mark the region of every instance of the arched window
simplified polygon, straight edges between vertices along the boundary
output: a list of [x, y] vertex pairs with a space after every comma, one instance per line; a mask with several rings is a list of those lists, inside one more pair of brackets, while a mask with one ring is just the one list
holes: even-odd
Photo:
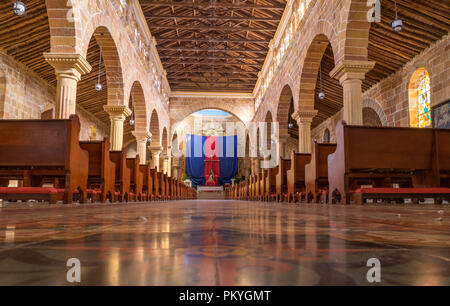
[[326, 129], [325, 129], [323, 137], [323, 143], [330, 143], [330, 132], [328, 128]]
[[415, 72], [411, 78], [409, 86], [409, 102], [410, 126], [423, 128], [431, 126], [432, 122], [431, 110], [431, 106], [430, 77], [428, 73], [425, 68], [420, 68]]

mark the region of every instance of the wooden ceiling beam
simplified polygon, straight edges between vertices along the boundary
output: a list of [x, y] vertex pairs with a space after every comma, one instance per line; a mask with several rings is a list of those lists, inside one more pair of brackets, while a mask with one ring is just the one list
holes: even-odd
[[189, 74], [191, 75], [175, 76], [168, 76], [168, 79], [179, 80], [190, 80], [199, 78], [203, 79], [216, 80], [220, 79], [235, 80], [257, 80], [257, 77], [232, 77], [224, 75], [218, 76], [211, 76], [197, 75], [193, 75]]
[[147, 14], [145, 19], [171, 20], [175, 19], [188, 20], [208, 20], [212, 21], [217, 20], [221, 20], [244, 21], [250, 21], [248, 20], [263, 22], [279, 22], [280, 18], [278, 17], [251, 17], [253, 16], [243, 17], [217, 16], [199, 15], [195, 16], [177, 15], [166, 15], [168, 16], [160, 15], [156, 15]]
[[274, 3], [269, 5], [248, 3], [237, 3], [222, 1], [223, 0], [217, 1], [213, 5], [211, 2], [203, 3], [194, 3], [190, 1], [178, 2], [161, 1], [159, 2], [152, 0], [140, 0], [141, 5], [143, 9], [147, 8], [151, 8], [163, 6], [176, 7], [182, 7], [194, 9], [201, 8], [224, 8], [228, 9], [232, 8], [237, 9], [247, 9], [270, 10], [275, 10], [284, 11], [286, 5], [278, 4]]
[[242, 66], [255, 67], [260, 69], [262, 66], [262, 64], [253, 64], [238, 62], [240, 63], [224, 62], [186, 62], [182, 61], [178, 62], [170, 61], [165, 61], [165, 64], [170, 66], [183, 65], [188, 65], [215, 66]]
[[174, 55], [168, 55], [160, 54], [160, 58], [163, 59], [196, 59], [215, 60], [213, 59], [222, 60], [243, 60], [262, 61], [262, 63], [265, 59], [265, 56], [256, 56], [252, 57], [248, 56], [241, 56], [237, 57], [229, 56], [214, 56], [200, 55], [194, 56]]
[[[169, 73], [173, 72], [174, 73], [180, 72], [199, 73], [214, 73], [218, 71], [216, 71], [209, 69], [185, 69], [181, 68], [177, 69], [173, 68], [168, 68], [165, 70]], [[226, 73], [235, 74], [253, 74], [257, 75], [259, 72], [260, 71], [250, 71], [234, 69], [226, 69]]]
[[251, 32], [270, 31], [274, 32], [277, 30], [277, 26], [274, 25], [265, 27], [245, 27], [239, 26], [241, 27], [218, 26], [203, 26], [181, 25], [167, 25], [149, 24], [150, 29], [153, 31], [153, 29], [158, 29], [181, 30], [190, 30], [213, 31], [253, 31]]
[[219, 39], [197, 38], [182, 38], [164, 37], [159, 36], [155, 37], [157, 41], [166, 42], [164, 41], [173, 42], [179, 42], [177, 41], [186, 42], [200, 42], [221, 43], [226, 43], [230, 42], [235, 43], [254, 43], [269, 44], [271, 40], [267, 39], [251, 40], [250, 38], [249, 40], [243, 39]]
[[267, 54], [267, 50], [262, 50], [242, 49], [216, 49], [196, 48], [176, 47], [163, 47], [157, 46], [158, 51], [168, 51], [199, 52], [207, 52], [209, 53], [214, 52], [218, 52], [222, 53], [227, 52], [248, 53], [256, 53]]

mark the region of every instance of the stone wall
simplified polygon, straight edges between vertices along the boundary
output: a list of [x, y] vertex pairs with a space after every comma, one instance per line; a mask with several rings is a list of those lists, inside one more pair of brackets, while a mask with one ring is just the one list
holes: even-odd
[[33, 72], [21, 64], [16, 62], [13, 58], [0, 52], [0, 70], [3, 75], [2, 87], [0, 90], [1, 99], [0, 100], [0, 119], [25, 119], [40, 118], [42, 112], [53, 107], [55, 98], [55, 88], [51, 86], [40, 78]]
[[[13, 58], [0, 52], [0, 119], [40, 119], [42, 113], [53, 108], [56, 94], [55, 87], [43, 80], [36, 74], [20, 63], [16, 62]], [[91, 114], [79, 107], [77, 107], [77, 115], [79, 116], [81, 125], [80, 140], [89, 140], [90, 127], [93, 126], [96, 131], [96, 139], [100, 140], [109, 135], [109, 127], [101, 122]]]
[[246, 124], [251, 121], [254, 115], [254, 102], [253, 98], [231, 97], [194, 97], [187, 96], [185, 97], [174, 97], [170, 98], [170, 104], [169, 111], [171, 122], [172, 124], [180, 122], [188, 116], [193, 113], [203, 109], [219, 109], [228, 112], [233, 115], [234, 115]]

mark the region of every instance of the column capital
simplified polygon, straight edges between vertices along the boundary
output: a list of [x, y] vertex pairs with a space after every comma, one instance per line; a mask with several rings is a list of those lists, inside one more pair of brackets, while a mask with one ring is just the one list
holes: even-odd
[[82, 55], [78, 54], [56, 53], [44, 53], [44, 57], [47, 62], [55, 69], [56, 76], [64, 74], [68, 77], [72, 77], [78, 81], [80, 81], [82, 75], [89, 73], [92, 69], [92, 67], [86, 59]]
[[148, 131], [133, 131], [132, 134], [136, 139], [138, 141], [146, 141], [153, 135]]
[[376, 62], [370, 61], [359, 61], [343, 60], [335, 66], [335, 68], [330, 72], [330, 76], [340, 81], [341, 85], [345, 81], [351, 79], [363, 80], [365, 78], [365, 74], [374, 68]]
[[129, 106], [121, 105], [104, 105], [103, 108], [110, 116], [112, 118], [116, 118], [123, 119], [123, 120], [127, 117], [131, 115], [132, 111], [127, 107]]
[[156, 147], [150, 147], [150, 152], [151, 150], [152, 154], [158, 154], [158, 155], [162, 152], [163, 148], [164, 147], [158, 146]]
[[319, 110], [312, 109], [308, 109], [306, 110], [299, 110], [293, 113], [292, 118], [297, 121], [298, 124], [303, 123], [311, 123], [313, 118], [317, 115], [318, 111]]

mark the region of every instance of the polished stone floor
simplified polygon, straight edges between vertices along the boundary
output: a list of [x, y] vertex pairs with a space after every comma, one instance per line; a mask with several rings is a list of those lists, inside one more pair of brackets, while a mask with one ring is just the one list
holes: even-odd
[[200, 200], [157, 203], [40, 207], [24, 205], [0, 209], [0, 285], [69, 285], [66, 279], [68, 258], [79, 258], [81, 265], [81, 285], [371, 285], [366, 279], [368, 258], [378, 258], [381, 264], [381, 285], [450, 285], [450, 206], [345, 206], [301, 205], [231, 201]]

